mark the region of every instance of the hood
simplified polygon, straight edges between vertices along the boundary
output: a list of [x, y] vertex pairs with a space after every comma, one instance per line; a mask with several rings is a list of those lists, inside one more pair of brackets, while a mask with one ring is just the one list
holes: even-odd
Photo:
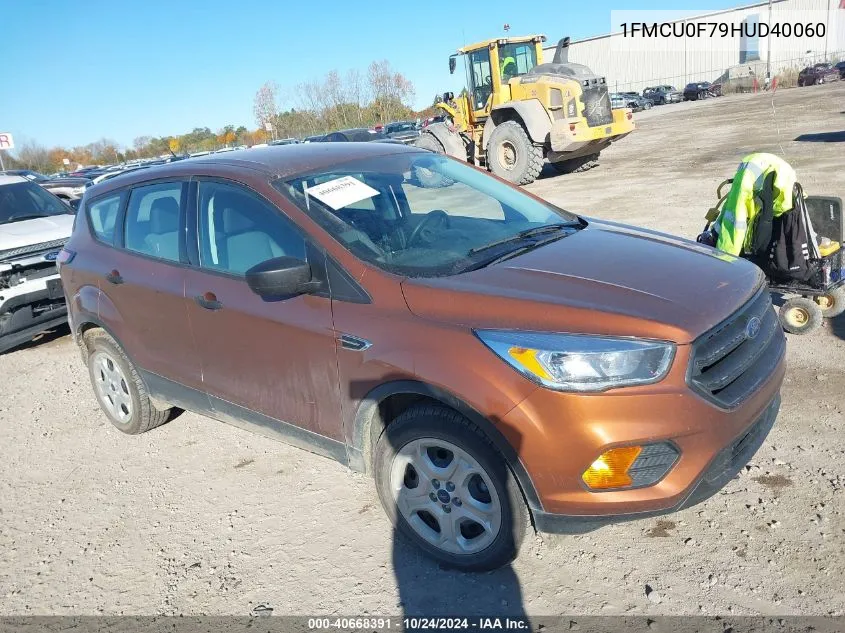
[[37, 218], [4, 224], [0, 224], [0, 252], [12, 249], [70, 238], [74, 220], [74, 215], [68, 214], [43, 218]]
[[647, 337], [687, 344], [728, 317], [753, 295], [764, 279], [760, 270], [749, 262], [678, 237], [612, 223], [592, 222], [587, 228], [525, 254], [479, 270], [450, 277], [405, 279], [401, 285], [410, 311], [423, 318], [481, 328], [502, 328]]

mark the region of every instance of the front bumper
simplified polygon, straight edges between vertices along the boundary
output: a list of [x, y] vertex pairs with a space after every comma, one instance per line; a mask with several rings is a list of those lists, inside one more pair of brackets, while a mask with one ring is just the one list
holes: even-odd
[[[567, 393], [538, 388], [511, 410], [502, 420], [501, 430], [517, 452], [538, 501], [530, 509], [541, 525], [551, 525], [554, 517], [545, 515], [560, 515], [563, 523], [601, 524], [673, 511], [700, 498], [694, 491], [723, 486], [725, 481], [714, 479], [710, 471], [724, 453], [758, 421], [777, 412], [778, 394], [785, 375], [784, 350], [770, 363], [771, 371], [749, 396], [733, 409], [722, 408], [688, 386], [686, 374], [695, 348], [691, 344], [677, 347], [673, 366], [666, 378], [658, 383], [592, 394]], [[612, 448], [670, 442], [681, 455], [672, 467], [654, 484], [636, 488], [599, 490], [588, 488], [580, 477], [600, 455]]]
[[554, 122], [550, 134], [551, 151], [556, 154], [566, 154], [559, 159], [572, 158], [593, 153], [626, 136], [636, 128], [633, 120], [628, 118], [629, 113], [627, 109], [612, 110], [613, 120], [610, 124], [590, 127], [584, 118], [562, 119]]
[[555, 514], [535, 509], [532, 513], [536, 529], [541, 532], [569, 534], [585, 533], [613, 523], [635, 520], [668, 514], [687, 508], [702, 502], [714, 495], [739, 473], [761, 446], [774, 424], [780, 407], [780, 397], [778, 394], [761, 416], [727, 446], [719, 452], [702, 475], [694, 484], [685, 498], [674, 506], [665, 509], [635, 513], [611, 515], [578, 516]]
[[67, 321], [67, 310], [59, 274], [33, 280], [8, 288], [0, 289], [0, 353], [27, 341], [37, 334]]

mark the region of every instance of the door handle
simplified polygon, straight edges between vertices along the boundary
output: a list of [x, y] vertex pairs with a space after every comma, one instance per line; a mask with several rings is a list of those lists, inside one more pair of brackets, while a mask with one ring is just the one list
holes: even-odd
[[123, 279], [118, 270], [113, 270], [105, 275], [105, 279], [109, 282], [113, 284], [118, 285], [124, 283]]
[[223, 305], [217, 298], [215, 294], [211, 292], [207, 292], [202, 295], [198, 295], [194, 297], [196, 303], [203, 308], [214, 311], [222, 309]]

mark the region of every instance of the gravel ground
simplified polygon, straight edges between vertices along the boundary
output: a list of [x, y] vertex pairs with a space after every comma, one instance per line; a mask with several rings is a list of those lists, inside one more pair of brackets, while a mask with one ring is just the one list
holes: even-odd
[[[193, 414], [184, 414], [164, 427], [142, 436], [126, 437], [111, 427], [97, 408], [84, 366], [65, 330], [0, 357], [0, 615], [49, 614], [247, 614], [267, 606], [275, 615], [467, 613], [484, 614], [845, 614], [845, 518], [845, 435], [843, 429], [845, 322], [837, 320], [810, 337], [788, 339], [789, 370], [778, 424], [744, 473], [708, 502], [671, 516], [609, 527], [584, 536], [530, 536], [514, 565], [489, 574], [469, 575], [441, 570], [395, 536], [377, 503], [370, 480], [330, 461]], [[773, 103], [768, 95], [746, 95], [658, 108], [637, 117], [640, 129], [602, 156], [601, 166], [584, 174], [541, 179], [529, 189], [574, 211], [692, 236], [700, 230], [717, 184], [730, 175], [743, 154], [754, 149], [781, 152], [797, 169], [807, 192], [845, 195], [842, 173], [845, 82], [778, 93]]]

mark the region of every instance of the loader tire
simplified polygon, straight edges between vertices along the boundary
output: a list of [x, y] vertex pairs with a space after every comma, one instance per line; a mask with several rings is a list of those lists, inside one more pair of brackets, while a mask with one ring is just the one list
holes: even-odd
[[560, 173], [564, 174], [584, 172], [598, 166], [599, 152], [581, 157], [551, 163], [554, 168]]
[[529, 184], [536, 180], [542, 169], [544, 161], [543, 149], [533, 144], [522, 125], [515, 121], [506, 121], [497, 126], [492, 133], [487, 148], [487, 166], [492, 173], [514, 184], [523, 185]]
[[[421, 167], [414, 168], [414, 176], [421, 187], [426, 188], [439, 188], [448, 186], [454, 183], [454, 181], [433, 170], [428, 169]], [[423, 149], [436, 153], [445, 155], [445, 149], [438, 139], [432, 134], [423, 132], [418, 139], [414, 142], [414, 146]]]

